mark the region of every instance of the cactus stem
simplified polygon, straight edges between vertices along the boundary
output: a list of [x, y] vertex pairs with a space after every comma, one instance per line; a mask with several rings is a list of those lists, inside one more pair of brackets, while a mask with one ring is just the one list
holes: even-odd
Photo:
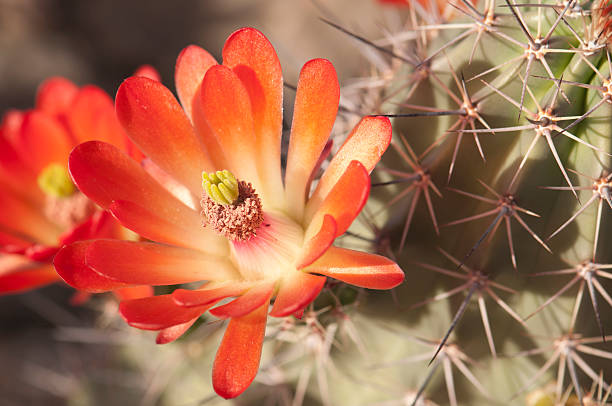
[[544, 248], [549, 252], [552, 252], [546, 244], [536, 233], [532, 231], [518, 213], [519, 212], [535, 217], [539, 217], [538, 214], [523, 208], [516, 204], [516, 198], [512, 194], [506, 193], [502, 195], [498, 193], [483, 182], [479, 180], [482, 186], [497, 197], [497, 201], [467, 192], [452, 188], [447, 188], [455, 192], [487, 203], [497, 205], [494, 209], [472, 216], [453, 221], [442, 226], [444, 227], [456, 225], [468, 222], [489, 216], [496, 213], [498, 214], [489, 225], [476, 243], [470, 250], [461, 263], [463, 263], [471, 256], [484, 240], [489, 235], [493, 236], [502, 219], [505, 219], [506, 230], [513, 267], [517, 269], [516, 259], [513, 242], [510, 223], [510, 219], [513, 218]]

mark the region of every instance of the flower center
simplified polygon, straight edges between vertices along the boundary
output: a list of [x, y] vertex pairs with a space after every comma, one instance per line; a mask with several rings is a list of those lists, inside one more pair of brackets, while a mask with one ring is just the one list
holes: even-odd
[[76, 189], [70, 178], [70, 175], [65, 167], [57, 163], [52, 163], [42, 170], [37, 179], [38, 187], [48, 196], [52, 196], [58, 198], [64, 198], [72, 195], [76, 190]]
[[263, 221], [263, 213], [261, 201], [250, 183], [237, 180], [231, 172], [226, 170], [202, 174], [204, 191], [201, 202], [202, 214], [205, 218], [205, 224], [209, 225], [218, 233], [233, 241], [246, 241], [255, 236], [259, 227]]
[[53, 222], [63, 228], [70, 228], [75, 226], [80, 223], [92, 214], [95, 210], [95, 204], [84, 195], [77, 190], [71, 179], [67, 169], [63, 165], [56, 163], [51, 163], [41, 171], [37, 178], [37, 183], [39, 187], [45, 195], [45, 203], [43, 209], [45, 216]]

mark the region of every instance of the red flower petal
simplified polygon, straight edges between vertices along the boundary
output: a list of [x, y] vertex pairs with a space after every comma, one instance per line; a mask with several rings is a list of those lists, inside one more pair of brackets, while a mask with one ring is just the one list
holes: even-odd
[[281, 196], [283, 192], [280, 165], [280, 153], [282, 130], [283, 85], [281, 66], [275, 50], [266, 37], [260, 32], [252, 28], [243, 28], [230, 35], [223, 48], [223, 64], [233, 70], [245, 87], [249, 95], [253, 114], [259, 171], [262, 181], [263, 189], [259, 192], [273, 201], [272, 196]]
[[0, 294], [6, 294], [19, 293], [37, 288], [60, 280], [58, 275], [51, 264], [42, 264], [37, 267], [21, 270], [0, 275]]
[[317, 209], [305, 234], [309, 236], [311, 228], [317, 227], [323, 220], [323, 216], [330, 215], [335, 219], [337, 225], [336, 236], [343, 234], [349, 227], [353, 221], [361, 211], [367, 200], [370, 189], [370, 180], [368, 172], [364, 166], [358, 161], [352, 161], [333, 187], [325, 199]]
[[67, 132], [57, 120], [46, 114], [39, 111], [33, 111], [25, 115], [20, 135], [15, 147], [25, 163], [37, 174], [51, 163], [56, 163], [61, 165], [65, 165], [66, 160], [73, 146]]
[[326, 197], [345, 171], [351, 161], [356, 160], [362, 163], [369, 173], [371, 172], [380, 159], [382, 155], [387, 148], [391, 140], [392, 131], [391, 124], [388, 118], [368, 116], [362, 119], [353, 130], [332, 160], [330, 164], [320, 180], [315, 191], [307, 204], [306, 213], [307, 218], [311, 218], [312, 215]]
[[150, 297], [154, 295], [154, 291], [153, 287], [145, 285], [139, 286], [132, 286], [118, 289], [113, 291], [113, 294], [121, 301], [142, 298], [146, 297]]
[[307, 192], [305, 188], [312, 172], [325, 146], [336, 118], [339, 101], [339, 85], [336, 72], [332, 64], [324, 59], [315, 59], [306, 63], [302, 68], [298, 82], [290, 140], [285, 179], [291, 179], [286, 182], [287, 209], [295, 219], [301, 218], [304, 207], [304, 197]]
[[226, 66], [217, 65], [210, 68], [204, 77], [201, 87], [201, 96], [202, 110], [207, 123], [214, 132], [216, 138], [230, 167], [236, 177], [253, 183], [257, 190], [261, 190], [256, 165], [257, 153], [254, 126], [250, 99], [246, 89], [236, 74]]
[[326, 278], [321, 276], [312, 275], [301, 271], [295, 271], [285, 277], [282, 281], [272, 309], [270, 315], [274, 317], [282, 317], [290, 315], [297, 312], [305, 307], [315, 299], [325, 284]]
[[98, 293], [128, 287], [128, 284], [123, 283], [103, 277], [86, 265], [85, 258], [86, 252], [93, 241], [81, 241], [63, 247], [55, 256], [53, 262], [59, 276], [69, 285], [79, 290], [94, 293]]
[[161, 77], [159, 73], [153, 66], [149, 65], [142, 65], [135, 71], [133, 76], [145, 77], [158, 82], [161, 82]]
[[296, 262], [296, 268], [301, 269], [309, 265], [321, 256], [331, 245], [336, 237], [337, 224], [334, 218], [330, 215], [325, 214], [321, 223], [319, 231], [313, 236], [309, 237], [315, 227], [309, 227], [309, 232], [306, 233], [305, 241], [299, 258]]
[[227, 304], [213, 308], [209, 312], [213, 315], [220, 318], [228, 318], [241, 317], [264, 305], [267, 305], [273, 292], [275, 283], [264, 281], [265, 282], [258, 283], [241, 296]]
[[387, 258], [377, 255], [336, 247], [330, 247], [325, 254], [311, 265], [305, 269], [307, 272], [322, 274], [360, 287], [375, 289], [390, 289], [400, 284], [404, 278], [404, 274], [397, 264]]
[[113, 200], [124, 200], [136, 202], [146, 202], [147, 206], [161, 216], [171, 218], [178, 216], [184, 216], [190, 209], [171, 195], [157, 182], [144, 171], [139, 164], [115, 147], [107, 143], [96, 141], [92, 141], [77, 145], [70, 155], [69, 167], [72, 178], [82, 192], [104, 208], [108, 208]]
[[174, 341], [179, 338], [196, 322], [199, 317], [197, 317], [185, 323], [169, 327], [161, 330], [158, 334], [156, 338], [156, 344], [167, 344]]
[[266, 303], [258, 309], [247, 315], [239, 318], [233, 318], [229, 323], [218, 351], [213, 366], [213, 386], [217, 394], [227, 399], [237, 397], [248, 387], [255, 377], [259, 368], [262, 346], [267, 318], [267, 312], [268, 304]]
[[198, 317], [209, 308], [206, 306], [188, 308], [177, 306], [170, 295], [155, 296], [124, 301], [120, 303], [119, 312], [129, 325], [138, 328], [148, 330], [161, 330], [173, 326], [184, 324]]
[[177, 59], [175, 69], [175, 85], [180, 102], [188, 117], [192, 118], [192, 108], [194, 99], [200, 86], [206, 72], [210, 67], [217, 64], [216, 60], [205, 50], [195, 45], [190, 45], [182, 50]]
[[36, 98], [36, 109], [39, 109], [51, 115], [57, 115], [65, 112], [68, 110], [78, 91], [78, 87], [68, 80], [60, 77], [55, 77], [46, 80], [39, 86]]
[[67, 122], [76, 143], [92, 140], [108, 142], [125, 150], [127, 138], [116, 117], [112, 100], [103, 90], [95, 86], [90, 85], [85, 87], [79, 91], [69, 109], [66, 113]]
[[241, 294], [254, 284], [251, 283], [243, 282], [232, 282], [208, 283], [201, 288], [196, 290], [177, 289], [171, 294], [177, 305], [187, 307], [206, 305], [228, 297], [241, 295]]
[[29, 241], [47, 245], [55, 245], [60, 232], [60, 229], [46, 218], [40, 209], [24, 201], [10, 192], [5, 190], [0, 195], [0, 227], [6, 232]]
[[119, 120], [137, 146], [161, 168], [189, 188], [194, 195], [199, 196], [201, 189], [201, 170], [211, 171], [213, 168], [189, 120], [179, 104], [170, 91], [160, 83], [143, 77], [132, 77], [125, 80], [118, 90], [116, 98], [116, 110]]
[[237, 276], [235, 269], [224, 257], [211, 255], [205, 252], [153, 243], [116, 240], [96, 240], [90, 246], [86, 255], [86, 263], [94, 270], [104, 276], [125, 283], [143, 285], [167, 285], [193, 282], [204, 280], [231, 279]]
[[200, 214], [192, 210], [181, 210], [174, 215], [162, 217], [135, 203], [127, 201], [115, 201], [109, 206], [109, 210], [121, 224], [140, 235], [154, 241], [196, 249], [204, 249], [209, 252], [223, 253], [227, 251], [228, 245], [224, 239], [218, 236], [209, 228], [201, 227], [202, 220]]

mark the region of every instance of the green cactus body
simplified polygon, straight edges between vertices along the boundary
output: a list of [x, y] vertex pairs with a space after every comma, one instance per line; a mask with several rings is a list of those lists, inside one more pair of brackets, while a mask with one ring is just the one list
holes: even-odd
[[[355, 354], [336, 355], [356, 380], [380, 375], [374, 386], [392, 383], [398, 394], [371, 395], [377, 400], [394, 398], [398, 404], [412, 404], [407, 395], [423, 389], [418, 401], [440, 404], [489, 405], [602, 404], [612, 373], [612, 347], [602, 339], [601, 324], [605, 334], [612, 334], [611, 278], [606, 266], [611, 260], [609, 207], [603, 195], [592, 190], [597, 181], [605, 188], [604, 177], [610, 173], [611, 102], [605, 100], [610, 72], [605, 41], [597, 46], [592, 40], [589, 4], [582, 4], [583, 14], [565, 3], [553, 7], [516, 6], [513, 13], [504, 1], [495, 3], [494, 33], [483, 30], [476, 45], [477, 29], [463, 40], [455, 40], [470, 28], [428, 30], [428, 43], [410, 44], [405, 49], [419, 49], [422, 66], [400, 65], [386, 90], [379, 113], [408, 115], [394, 118], [394, 146], [374, 173], [372, 197], [367, 207], [371, 215], [365, 223], [375, 223], [407, 273], [407, 283], [394, 291], [394, 300], [376, 293], [361, 301], [358, 323], [372, 361], [355, 369]], [[455, 316], [458, 321], [437, 358], [427, 365]], [[336, 404], [365, 404], [347, 390]], [[358, 223], [351, 230], [355, 235], [372, 235], [372, 229]], [[419, 184], [425, 172], [442, 196]], [[600, 398], [588, 391], [602, 372]], [[451, 23], [471, 23], [478, 16], [471, 11], [472, 19], [464, 18]], [[555, 235], [555, 231], [580, 211], [579, 215]], [[490, 1], [477, 7], [484, 15]], [[523, 19], [531, 40], [518, 24]], [[382, 253], [380, 245], [373, 244], [369, 247]], [[347, 246], [358, 242], [347, 236]]]

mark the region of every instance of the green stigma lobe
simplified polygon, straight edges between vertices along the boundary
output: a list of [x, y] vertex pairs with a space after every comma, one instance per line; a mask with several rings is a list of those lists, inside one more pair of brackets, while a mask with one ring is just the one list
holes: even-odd
[[238, 183], [233, 174], [227, 170], [223, 170], [209, 173], [203, 172], [202, 175], [202, 185], [204, 190], [211, 199], [217, 203], [227, 205], [234, 203], [237, 199], [239, 194]]
[[56, 163], [52, 163], [42, 170], [37, 179], [38, 187], [46, 194], [50, 196], [62, 198], [72, 195], [76, 190], [76, 189], [70, 178], [68, 170], [62, 165]]

